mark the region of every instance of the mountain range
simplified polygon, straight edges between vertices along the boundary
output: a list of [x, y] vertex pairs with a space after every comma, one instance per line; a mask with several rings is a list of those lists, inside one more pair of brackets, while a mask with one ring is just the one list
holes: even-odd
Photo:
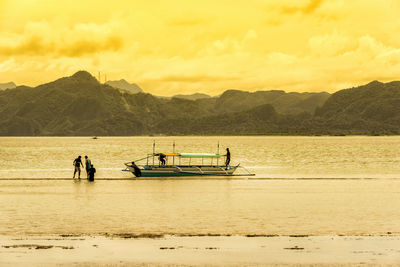
[[17, 87], [15, 83], [13, 82], [9, 82], [7, 83], [0, 83], [0, 90], [13, 89]]
[[400, 82], [382, 83], [375, 81], [363, 86], [338, 91], [332, 95], [326, 92], [316, 93], [288, 93], [278, 90], [250, 92], [235, 90], [228, 90], [218, 97], [201, 96], [188, 99], [184, 97], [161, 98], [135, 89], [121, 88], [124, 84], [133, 85], [126, 82], [100, 84], [92, 75], [85, 71], [79, 71], [73, 75], [34, 87], [19, 86], [11, 90], [0, 91], [0, 136], [86, 136], [119, 135], [123, 136], [140, 135], [235, 135], [264, 134], [317, 135], [326, 134], [333, 135], [356, 134], [400, 134]]
[[120, 89], [133, 94], [139, 93], [144, 91], [137, 85], [138, 84], [132, 83], [132, 84], [123, 79], [119, 80], [113, 81], [108, 81], [105, 83], [115, 88]]
[[181, 94], [175, 95], [172, 97], [179, 98], [190, 100], [196, 100], [201, 99], [210, 98], [212, 97], [206, 94], [199, 93], [195, 93], [193, 94], [187, 95]]

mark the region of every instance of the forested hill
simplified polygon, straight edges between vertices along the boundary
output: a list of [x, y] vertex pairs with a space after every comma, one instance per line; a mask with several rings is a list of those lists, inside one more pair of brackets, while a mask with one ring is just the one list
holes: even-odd
[[325, 103], [321, 108], [317, 108], [315, 114], [316, 125], [321, 124], [328, 130], [337, 132], [350, 133], [388, 134], [400, 134], [400, 81], [395, 81], [387, 83], [383, 83], [374, 81], [363, 86], [349, 89], [341, 90], [333, 94]]
[[332, 95], [325, 93], [286, 93], [282, 91], [261, 91], [252, 93], [230, 89], [218, 97], [210, 97], [191, 100], [178, 97], [162, 98], [141, 92], [134, 94], [115, 88], [107, 84], [101, 84], [87, 72], [81, 71], [69, 77], [65, 77], [33, 88], [20, 86], [14, 89], [0, 91], [0, 135], [14, 136], [49, 135], [67, 136], [82, 135], [138, 135], [161, 134], [174, 135], [191, 134], [220, 134], [224, 135], [249, 134], [398, 134], [400, 127], [399, 118], [400, 82], [386, 83], [373, 82], [364, 86], [340, 91]]

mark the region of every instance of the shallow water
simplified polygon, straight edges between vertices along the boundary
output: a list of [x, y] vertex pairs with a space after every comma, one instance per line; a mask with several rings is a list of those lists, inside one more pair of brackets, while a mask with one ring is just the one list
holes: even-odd
[[94, 183], [65, 181], [0, 181], [0, 234], [102, 234], [106, 233], [161, 234], [182, 234], [197, 235], [201, 234], [242, 235], [252, 234], [269, 235], [290, 235], [294, 234], [321, 235], [341, 234], [348, 235], [385, 234], [389, 231], [397, 235], [400, 231], [400, 181], [394, 180], [385, 181], [379, 180], [206, 180], [134, 180], [132, 181], [98, 181]]
[[152, 152], [152, 144], [155, 139], [157, 152], [172, 152], [172, 143], [176, 141], [176, 152], [203, 152], [210, 153], [217, 152], [217, 144], [220, 143], [220, 154], [224, 153], [226, 147], [230, 147], [232, 155], [232, 164], [240, 163], [257, 174], [256, 178], [400, 178], [400, 137], [367, 137], [361, 136], [345, 137], [254, 137], [240, 136], [242, 137], [101, 137], [97, 140], [85, 137], [0, 137], [0, 178], [72, 178], [73, 170], [72, 161], [79, 155], [88, 155], [96, 167], [98, 178], [130, 178], [131, 174], [120, 171], [124, 168], [123, 163], [141, 158]]
[[[124, 137], [92, 139], [80, 137], [30, 138], [8, 138], [0, 138], [0, 234], [7, 235], [42, 234], [90, 234], [121, 233], [144, 234], [150, 233], [193, 235], [215, 234], [220, 235], [366, 235], [400, 234], [400, 160], [398, 153], [400, 146], [400, 137], [141, 137]], [[229, 145], [234, 163], [240, 163], [256, 173], [256, 177], [241, 177], [229, 179], [177, 179], [133, 180], [130, 173], [121, 172], [124, 162], [140, 158], [151, 151], [154, 138], [157, 144], [157, 151], [171, 152], [173, 139], [176, 141], [176, 151], [189, 152], [215, 152], [218, 139], [223, 148]], [[98, 178], [111, 178], [90, 183], [86, 181], [58, 180], [54, 178], [70, 179], [73, 171], [72, 161], [79, 154], [88, 154], [98, 171]]]

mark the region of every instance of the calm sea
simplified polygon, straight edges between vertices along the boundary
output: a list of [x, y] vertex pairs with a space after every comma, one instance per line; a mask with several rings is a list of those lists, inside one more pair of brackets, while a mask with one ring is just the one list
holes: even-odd
[[[356, 137], [101, 137], [95, 140], [88, 137], [0, 137], [0, 235], [50, 234], [89, 234], [94, 235], [108, 233], [202, 235], [206, 234], [241, 235], [255, 234], [260, 235], [363, 235], [400, 234], [400, 137]], [[240, 163], [257, 176], [247, 177], [196, 179], [170, 179], [134, 180], [131, 174], [121, 171], [124, 167], [123, 163], [144, 157], [151, 151], [155, 139], [157, 152], [172, 152], [175, 140], [175, 152], [217, 152], [217, 144], [220, 143], [220, 154], [229, 146], [232, 156], [232, 164]], [[88, 155], [97, 169], [96, 183], [72, 181], [73, 169], [72, 161], [79, 155]]]

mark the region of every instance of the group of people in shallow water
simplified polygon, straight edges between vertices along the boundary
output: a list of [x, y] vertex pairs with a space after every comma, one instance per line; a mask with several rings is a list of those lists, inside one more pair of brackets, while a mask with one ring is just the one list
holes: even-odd
[[96, 170], [87, 155], [85, 157], [85, 166], [83, 165], [82, 158], [83, 157], [79, 156], [73, 161], [74, 168], [74, 172], [73, 179], [75, 179], [76, 172], [77, 174], [78, 172], [78, 178], [80, 181], [81, 170], [81, 166], [86, 169], [87, 177], [88, 180], [90, 181], [94, 181], [94, 176], [96, 172]]

